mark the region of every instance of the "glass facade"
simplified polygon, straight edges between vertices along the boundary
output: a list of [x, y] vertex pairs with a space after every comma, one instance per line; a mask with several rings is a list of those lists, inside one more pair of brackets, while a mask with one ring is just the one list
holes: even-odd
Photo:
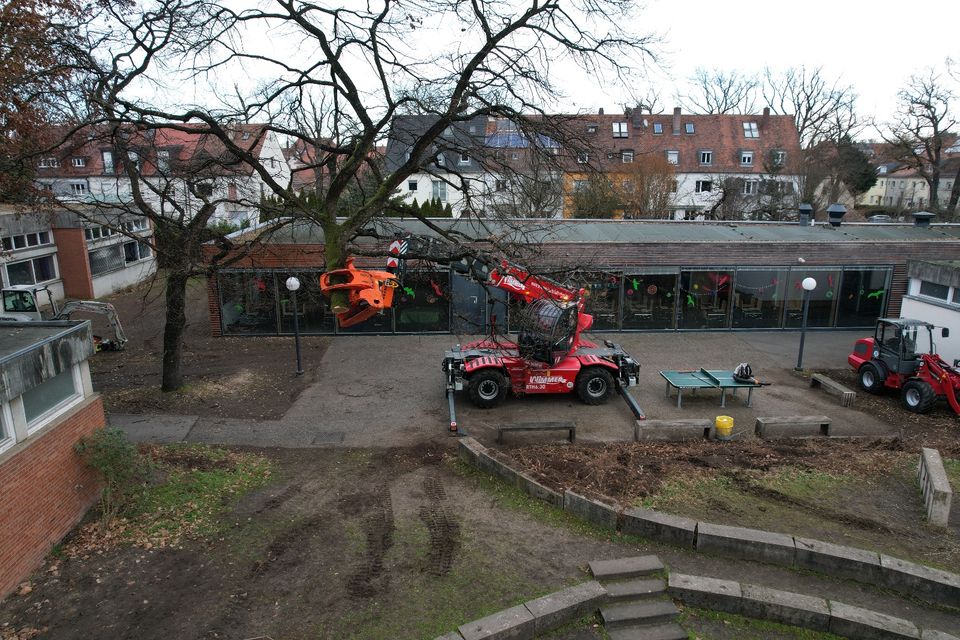
[[730, 302], [734, 271], [718, 269], [716, 270], [682, 270], [680, 274], [678, 328], [683, 329], [717, 329], [729, 327]]
[[[813, 277], [818, 284], [810, 294], [808, 327], [872, 327], [876, 319], [886, 313], [892, 267], [716, 267], [708, 268], [656, 268], [579, 274], [571, 279], [570, 289], [585, 288], [584, 310], [594, 316], [594, 331], [706, 330], [799, 328], [802, 322], [803, 278]], [[319, 290], [319, 271], [229, 270], [218, 275], [222, 328], [224, 335], [277, 335], [294, 333], [292, 299], [283, 282], [292, 274], [302, 281], [297, 300], [300, 331], [305, 334], [329, 334], [452, 333], [470, 335], [489, 333], [491, 325], [516, 333], [519, 328], [510, 321], [524, 301], [502, 290], [485, 287], [473, 279], [441, 267], [406, 271], [403, 284], [395, 291], [394, 307], [354, 327], [340, 328]]]

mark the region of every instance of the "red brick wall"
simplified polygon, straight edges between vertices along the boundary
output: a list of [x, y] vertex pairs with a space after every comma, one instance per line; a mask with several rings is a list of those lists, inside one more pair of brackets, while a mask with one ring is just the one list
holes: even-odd
[[97, 395], [87, 400], [66, 417], [37, 437], [27, 441], [25, 447], [0, 463], [0, 598], [6, 596], [42, 562], [52, 546], [66, 535], [80, 520], [99, 495], [100, 483], [95, 473], [83, 464], [72, 448], [79, 438], [106, 424], [101, 397]]
[[83, 228], [53, 228], [54, 240], [57, 246], [57, 258], [66, 296], [71, 298], [90, 299], [94, 297], [91, 269], [89, 263]]

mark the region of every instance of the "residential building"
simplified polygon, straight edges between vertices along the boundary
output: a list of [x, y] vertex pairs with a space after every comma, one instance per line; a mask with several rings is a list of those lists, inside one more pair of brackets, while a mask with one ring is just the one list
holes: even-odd
[[59, 542], [80, 520], [99, 495], [100, 483], [95, 471], [84, 464], [74, 451], [74, 444], [106, 424], [101, 397], [92, 390], [88, 359], [94, 352], [90, 321], [4, 323], [0, 341], [0, 424], [0, 535], [0, 600], [41, 564], [53, 545]]
[[[573, 217], [575, 195], [601, 178], [617, 191], [623, 204], [612, 212], [587, 212], [587, 217], [603, 217], [612, 213], [628, 216], [690, 218], [709, 217], [770, 219], [796, 209], [799, 178], [794, 167], [799, 161], [799, 139], [792, 117], [771, 115], [768, 108], [760, 115], [684, 115], [677, 107], [672, 115], [643, 114], [638, 108], [619, 115], [552, 115], [533, 118], [524, 125], [541, 131], [527, 131], [511, 120], [478, 118], [450, 126], [430, 149], [422, 149], [421, 169], [409, 177], [399, 195], [422, 202], [436, 197], [452, 206], [455, 218], [466, 211], [482, 214], [513, 212], [515, 217]], [[409, 159], [414, 145], [437, 120], [431, 116], [399, 116], [394, 122], [387, 154], [387, 171], [394, 171]], [[631, 202], [654, 173], [656, 189], [665, 195], [658, 212]], [[518, 191], [534, 203], [515, 204]], [[535, 184], [538, 188], [532, 199], [529, 194]]]
[[[273, 192], [266, 185], [265, 178], [230, 150], [214, 134], [202, 133], [199, 125], [184, 129], [168, 127], [130, 133], [124, 144], [129, 161], [134, 163], [145, 184], [141, 191], [145, 200], [151, 205], [174, 216], [195, 214], [205, 201], [217, 206], [211, 221], [223, 221], [238, 225], [255, 224], [259, 221], [259, 206], [262, 195]], [[121, 151], [115, 143], [97, 131], [89, 130], [78, 134], [61, 146], [57, 153], [41, 159], [37, 167], [37, 181], [62, 201], [115, 206], [135, 210], [136, 206], [130, 178], [126, 173]], [[291, 174], [277, 135], [261, 124], [236, 124], [229, 127], [232, 144], [253, 156], [265, 167], [272, 180], [284, 187], [289, 186]]]
[[925, 321], [940, 327], [949, 327], [954, 333], [946, 338], [941, 337], [940, 332], [935, 332], [935, 340], [939, 355], [950, 364], [960, 357], [960, 260], [929, 260], [922, 259], [909, 261], [907, 274], [909, 279], [907, 291], [902, 304], [901, 316]]

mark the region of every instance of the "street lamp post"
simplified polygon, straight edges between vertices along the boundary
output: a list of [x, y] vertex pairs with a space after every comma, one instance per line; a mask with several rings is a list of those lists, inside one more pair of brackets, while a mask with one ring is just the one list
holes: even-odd
[[795, 370], [799, 371], [802, 370], [802, 362], [809, 307], [810, 296], [810, 292], [816, 288], [817, 282], [813, 277], [808, 277], [803, 279], [801, 284], [803, 292], [802, 325], [797, 364]]
[[296, 355], [297, 367], [296, 374], [301, 375], [304, 373], [301, 362], [301, 355], [299, 326], [297, 296], [297, 291], [300, 287], [300, 282], [298, 278], [291, 276], [285, 282], [286, 288], [290, 291], [293, 304], [293, 315]]

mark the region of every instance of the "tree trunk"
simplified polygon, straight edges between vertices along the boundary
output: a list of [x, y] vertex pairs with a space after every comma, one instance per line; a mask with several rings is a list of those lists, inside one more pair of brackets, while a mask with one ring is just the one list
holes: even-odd
[[958, 202], [960, 199], [960, 166], [958, 166], [956, 174], [954, 175], [952, 187], [947, 209], [948, 215], [952, 218], [955, 214]]
[[186, 325], [186, 318], [185, 314], [187, 275], [178, 271], [172, 271], [167, 274], [165, 295], [166, 303], [166, 320], [164, 329], [161, 390], [165, 392], [176, 391], [183, 385], [183, 377], [181, 368], [182, 360], [183, 336]]
[[[326, 271], [343, 268], [347, 257], [346, 249], [342, 240], [342, 230], [335, 220], [328, 219], [322, 223], [324, 234], [324, 258]], [[333, 291], [330, 296], [330, 309], [335, 313], [340, 313], [350, 308], [347, 291]]]

